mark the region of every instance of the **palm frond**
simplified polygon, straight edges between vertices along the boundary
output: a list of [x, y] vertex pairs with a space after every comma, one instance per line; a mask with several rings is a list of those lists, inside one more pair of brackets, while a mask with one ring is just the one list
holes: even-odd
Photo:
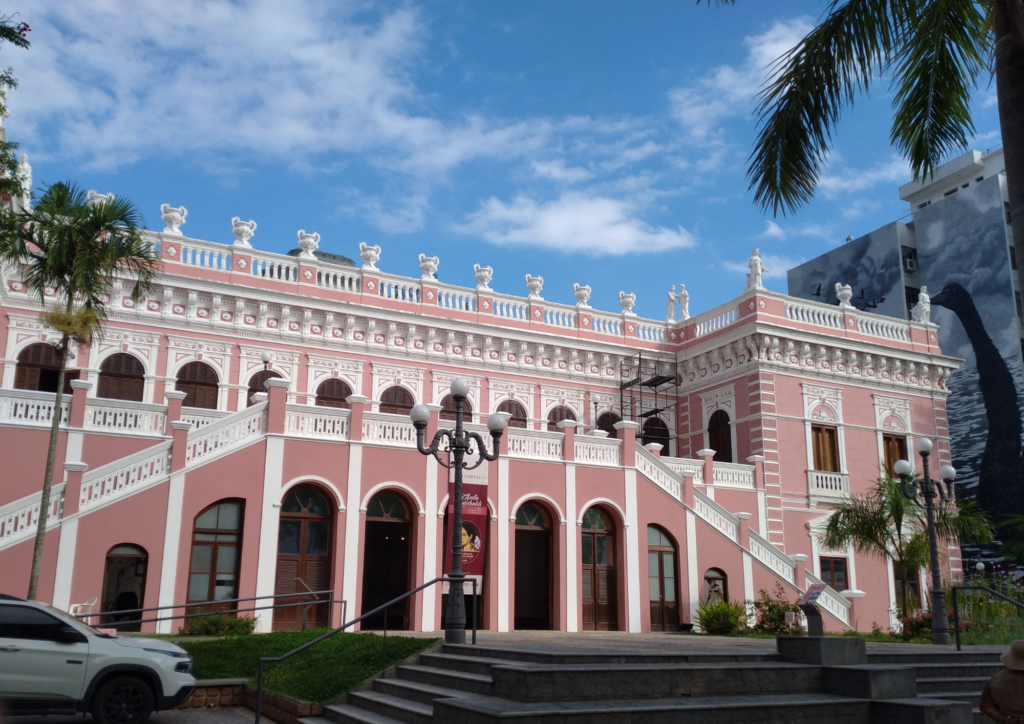
[[946, 540], [956, 539], [981, 544], [988, 543], [994, 541], [994, 526], [988, 513], [973, 502], [962, 502], [958, 500], [953, 503], [938, 507], [936, 518], [936, 530], [939, 536]]

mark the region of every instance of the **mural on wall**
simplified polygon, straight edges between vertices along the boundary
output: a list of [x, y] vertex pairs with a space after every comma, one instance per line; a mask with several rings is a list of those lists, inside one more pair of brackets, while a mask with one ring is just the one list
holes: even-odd
[[901, 241], [910, 233], [902, 222], [893, 222], [788, 271], [788, 289], [791, 296], [832, 304], [838, 304], [835, 289], [836, 282], [850, 285], [853, 290], [851, 304], [859, 310], [896, 317], [906, 318], [900, 251]]
[[975, 500], [995, 516], [1024, 512], [1024, 477], [1021, 473], [1021, 426], [1022, 378], [1020, 337], [1012, 286], [999, 177], [993, 176], [915, 212], [916, 232], [921, 281], [932, 296], [931, 321], [939, 325], [939, 341], [944, 353], [966, 360], [949, 380], [950, 397], [947, 405], [953, 462], [957, 470], [960, 494]]

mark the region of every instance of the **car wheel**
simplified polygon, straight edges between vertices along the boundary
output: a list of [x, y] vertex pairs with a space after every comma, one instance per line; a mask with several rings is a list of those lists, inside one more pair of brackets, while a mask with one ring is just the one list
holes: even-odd
[[94, 720], [99, 724], [143, 724], [149, 719], [154, 707], [154, 697], [150, 686], [140, 678], [128, 676], [114, 678], [104, 683], [97, 692], [91, 707]]

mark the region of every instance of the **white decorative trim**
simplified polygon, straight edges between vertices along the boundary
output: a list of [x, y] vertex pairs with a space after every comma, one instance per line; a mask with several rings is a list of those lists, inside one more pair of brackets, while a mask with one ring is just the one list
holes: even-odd
[[619, 524], [624, 528], [629, 527], [629, 519], [621, 507], [609, 498], [602, 497], [599, 497], [588, 500], [583, 506], [579, 508], [578, 515], [576, 522], [577, 526], [582, 526], [584, 513], [595, 505], [603, 504], [612, 508], [618, 513], [620, 517]]
[[422, 500], [416, 492], [410, 487], [403, 483], [390, 481], [377, 484], [369, 490], [363, 498], [359, 508], [359, 513], [366, 513], [369, 501], [376, 493], [388, 488], [394, 488], [399, 489], [411, 496], [417, 506], [417, 512], [419, 517], [425, 517], [425, 511]]
[[282, 485], [277, 500], [276, 505], [281, 506], [287, 494], [291, 488], [304, 484], [315, 483], [329, 490], [333, 494], [338, 514], [347, 511], [342, 494], [334, 484], [329, 479], [314, 475], [306, 475], [297, 477]]
[[551, 504], [556, 511], [561, 525], [565, 525], [567, 521], [564, 516], [562, 510], [556, 501], [547, 494], [539, 493], [529, 493], [519, 498], [511, 508], [509, 515], [509, 521], [514, 523], [519, 509], [523, 503], [533, 499], [541, 499]]

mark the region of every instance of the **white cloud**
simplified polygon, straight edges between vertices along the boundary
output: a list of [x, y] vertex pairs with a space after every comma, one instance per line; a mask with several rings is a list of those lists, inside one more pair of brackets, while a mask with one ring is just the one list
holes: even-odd
[[766, 220], [766, 227], [761, 236], [765, 238], [770, 238], [780, 240], [784, 240], [791, 237], [816, 237], [824, 239], [831, 239], [835, 232], [828, 226], [820, 224], [807, 224], [800, 226], [784, 228], [772, 220]]
[[755, 106], [755, 97], [769, 74], [774, 61], [797, 44], [814, 27], [810, 18], [798, 18], [790, 21], [778, 21], [764, 34], [745, 38], [747, 56], [742, 64], [736, 66], [724, 65], [716, 67], [711, 73], [690, 85], [674, 89], [668, 94], [674, 116], [693, 139], [702, 139], [715, 136], [720, 124], [728, 118], [750, 114]]
[[692, 234], [683, 228], [672, 229], [652, 226], [636, 216], [634, 207], [630, 202], [599, 196], [590, 196], [572, 191], [553, 201], [543, 202], [521, 195], [508, 204], [493, 197], [482, 203], [481, 207], [467, 218], [466, 223], [456, 227], [457, 231], [479, 236], [493, 243], [505, 245], [529, 245], [555, 249], [565, 252], [598, 255], [620, 255], [628, 253], [655, 252], [695, 246], [696, 241]]
[[889, 160], [878, 164], [868, 169], [848, 169], [840, 174], [825, 174], [820, 177], [818, 186], [827, 198], [834, 198], [868, 189], [882, 183], [892, 184], [909, 182], [911, 175], [907, 162], [899, 157], [893, 157]]
[[[804, 259], [800, 257], [796, 259], [784, 256], [760, 253], [759, 255], [763, 263], [766, 268], [763, 274], [764, 278], [785, 278], [786, 274], [788, 270], [803, 263]], [[745, 274], [749, 272], [749, 268], [747, 262], [736, 262], [728, 261], [723, 263], [723, 267], [727, 270], [732, 272]]]
[[762, 235], [762, 236], [781, 240], [785, 239], [787, 235], [785, 231], [776, 223], [774, 221], [768, 220], [766, 224], [766, 228]]
[[591, 178], [592, 174], [588, 171], [582, 168], [576, 167], [567, 167], [564, 159], [558, 159], [551, 161], [532, 161], [532, 167], [536, 176], [553, 180], [566, 182], [570, 184]]

